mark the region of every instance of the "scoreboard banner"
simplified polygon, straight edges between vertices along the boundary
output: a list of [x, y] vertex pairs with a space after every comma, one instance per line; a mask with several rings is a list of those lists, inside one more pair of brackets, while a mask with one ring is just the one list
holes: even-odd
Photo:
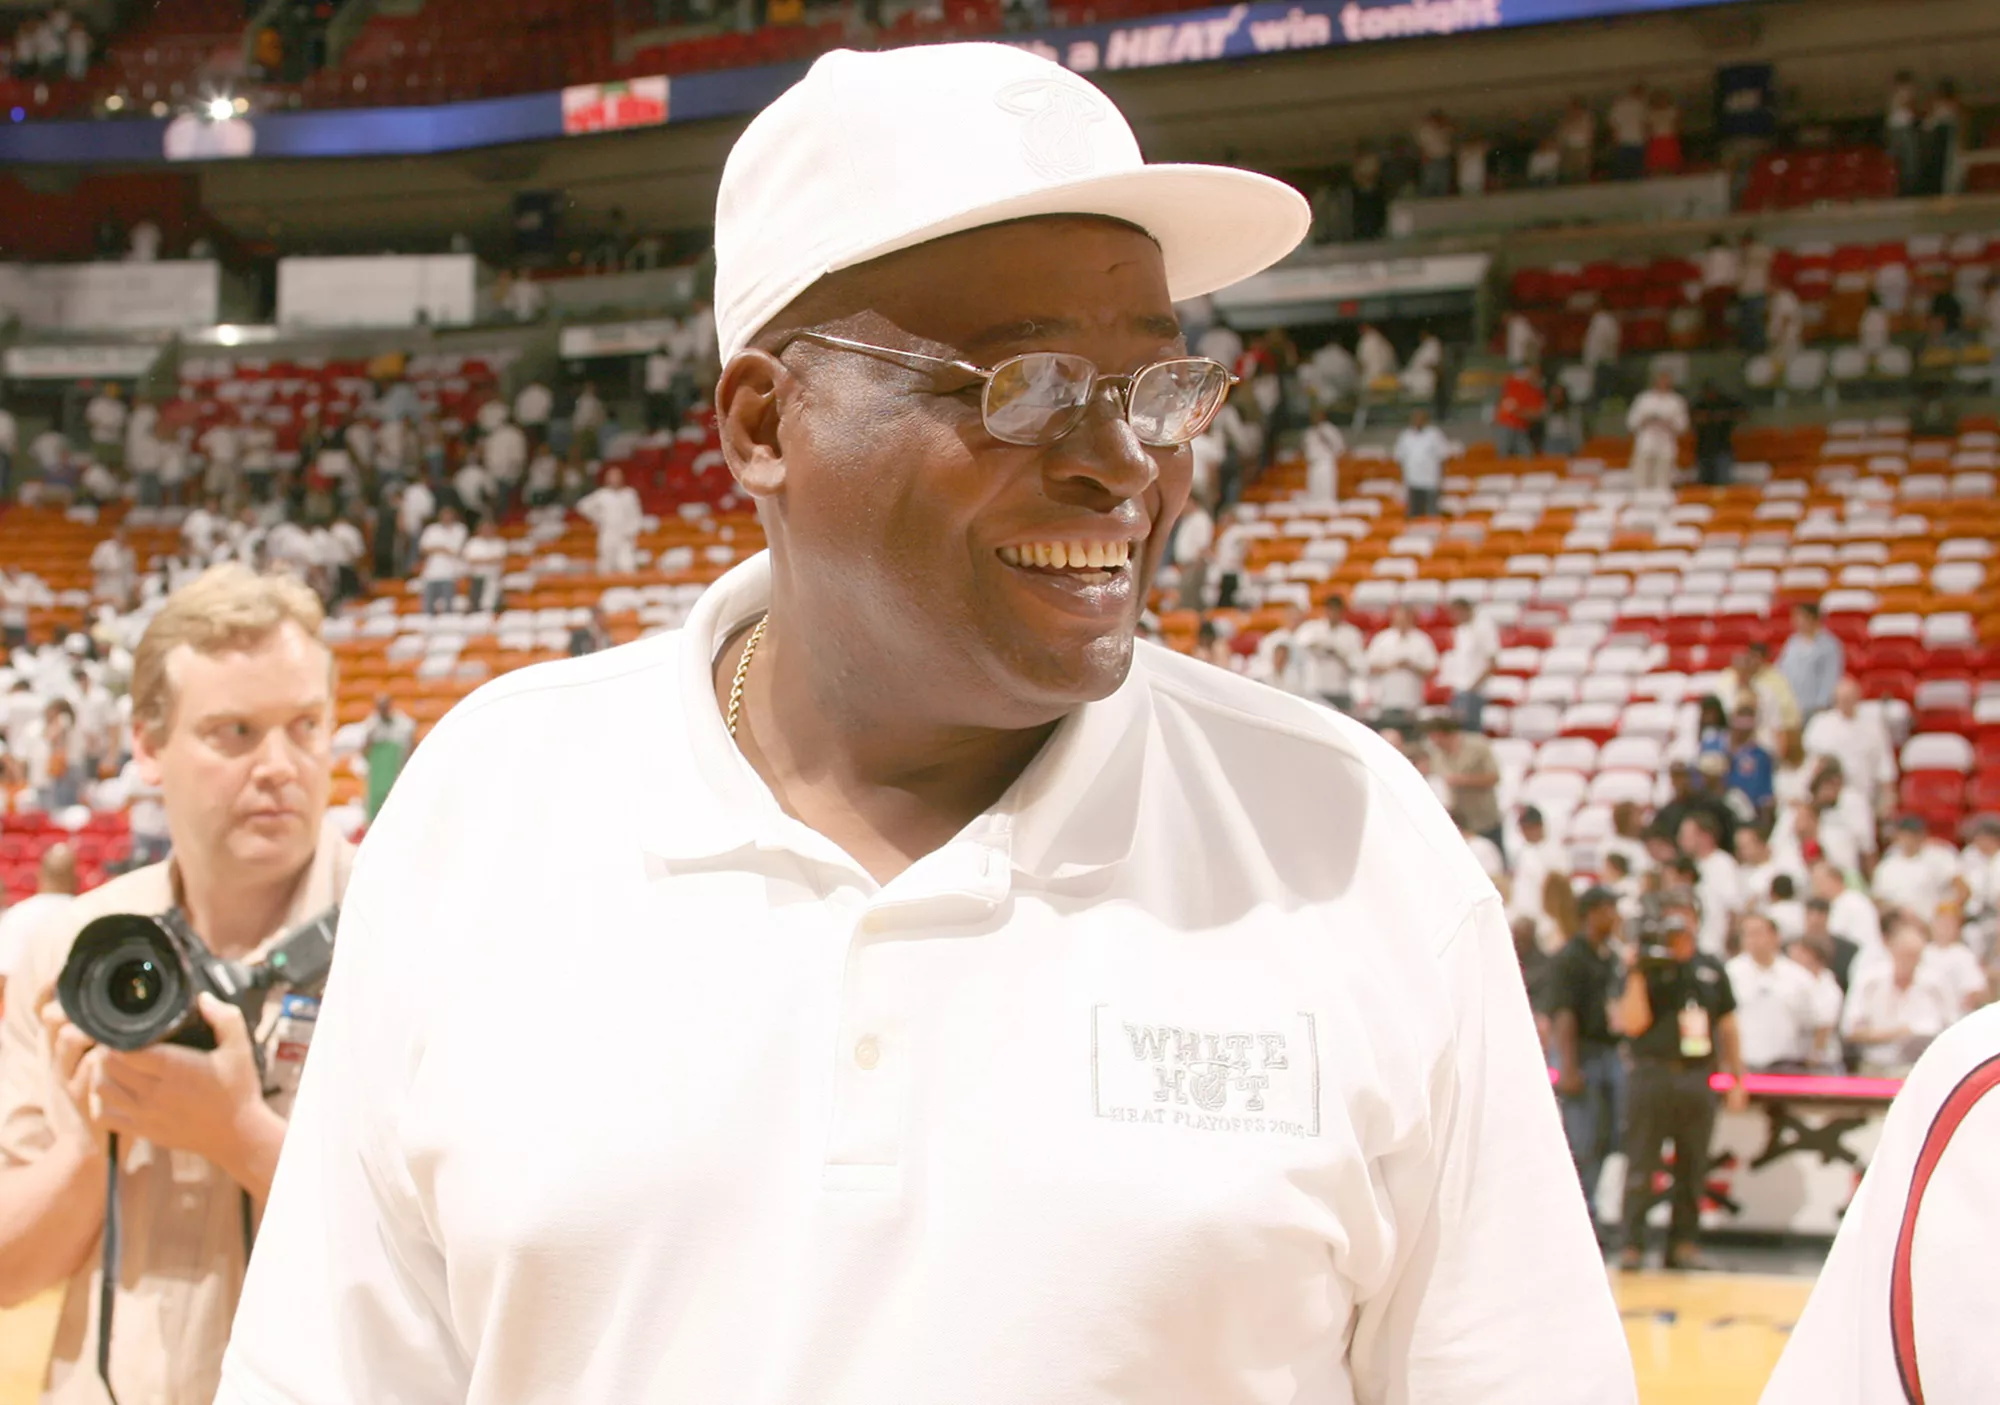
[[669, 79], [663, 75], [622, 81], [572, 86], [562, 90], [562, 119], [564, 135], [579, 135], [661, 125], [669, 121]]
[[1154, 68], [1179, 64], [1262, 57], [1350, 45], [1693, 8], [1729, 0], [1280, 0], [1111, 24], [1092, 25], [1012, 41], [1081, 73]]
[[[15, 121], [0, 125], [0, 164], [82, 164], [419, 155], [746, 115], [759, 110], [800, 77], [805, 65], [785, 64], [687, 74], [670, 79], [662, 75], [465, 102], [410, 107], [257, 113], [211, 123], [197, 112], [161, 119]], [[1261, 0], [1251, 3], [1001, 38], [1085, 74], [1287, 55], [1354, 45], [1743, 3], [1748, 0]]]

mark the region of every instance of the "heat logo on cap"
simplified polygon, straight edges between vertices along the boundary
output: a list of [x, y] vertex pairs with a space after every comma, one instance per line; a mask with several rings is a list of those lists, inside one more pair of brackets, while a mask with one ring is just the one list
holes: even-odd
[[1050, 180], [1073, 178], [1090, 173], [1093, 165], [1089, 141], [1089, 128], [1107, 117], [1105, 103], [1084, 87], [1051, 78], [1035, 78], [1009, 84], [996, 94], [996, 102], [1005, 112], [1026, 118], [1022, 133], [1023, 151], [1029, 167], [1040, 177]]

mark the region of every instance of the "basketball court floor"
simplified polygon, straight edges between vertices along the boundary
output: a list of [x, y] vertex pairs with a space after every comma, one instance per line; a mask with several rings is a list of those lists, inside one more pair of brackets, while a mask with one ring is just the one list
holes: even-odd
[[[1809, 1270], [1796, 1273], [1721, 1272], [1689, 1274], [1613, 1274], [1614, 1287], [1637, 1368], [1642, 1405], [1754, 1405], [1806, 1300], [1812, 1282]], [[16, 1310], [0, 1311], [0, 1405], [35, 1405], [59, 1301], [53, 1291]]]

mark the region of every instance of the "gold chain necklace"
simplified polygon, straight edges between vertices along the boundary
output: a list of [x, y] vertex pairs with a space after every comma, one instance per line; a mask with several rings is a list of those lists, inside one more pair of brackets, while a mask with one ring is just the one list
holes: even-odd
[[734, 674], [726, 711], [726, 728], [728, 736], [733, 740], [736, 736], [744, 689], [751, 661], [765, 633], [768, 622], [768, 612], [759, 619], [748, 639]]

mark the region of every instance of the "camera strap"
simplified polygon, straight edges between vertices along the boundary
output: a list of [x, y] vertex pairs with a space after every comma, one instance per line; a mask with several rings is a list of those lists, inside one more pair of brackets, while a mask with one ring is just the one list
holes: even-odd
[[111, 1132], [108, 1136], [107, 1183], [102, 1239], [97, 1356], [98, 1374], [111, 1405], [118, 1405], [110, 1374], [112, 1325], [120, 1265], [120, 1241], [121, 1219], [119, 1169], [120, 1149], [118, 1135]]
[[[97, 1370], [110, 1405], [119, 1405], [111, 1379], [111, 1345], [116, 1296], [120, 1280], [122, 1249], [122, 1216], [120, 1190], [120, 1147], [117, 1133], [107, 1135], [107, 1184], [103, 1225], [98, 1310]], [[246, 1266], [254, 1244], [254, 1211], [250, 1192], [239, 1188], [239, 1207]]]

